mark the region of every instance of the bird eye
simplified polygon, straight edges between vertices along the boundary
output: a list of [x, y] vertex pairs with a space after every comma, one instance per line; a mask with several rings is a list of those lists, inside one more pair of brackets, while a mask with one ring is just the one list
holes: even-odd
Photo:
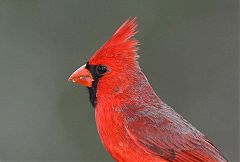
[[107, 67], [105, 66], [99, 65], [101, 66], [97, 66], [97, 68], [96, 71], [97, 69], [97, 74], [102, 75], [108, 71]]

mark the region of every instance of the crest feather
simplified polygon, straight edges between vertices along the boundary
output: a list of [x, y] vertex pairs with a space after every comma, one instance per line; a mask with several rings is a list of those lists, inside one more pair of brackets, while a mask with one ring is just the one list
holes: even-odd
[[136, 53], [137, 49], [138, 41], [132, 38], [137, 32], [136, 29], [137, 25], [136, 22], [136, 18], [132, 18], [134, 19], [127, 19], [114, 33], [108, 41], [98, 50], [94, 54], [89, 61], [90, 63], [94, 64], [98, 64], [102, 62], [110, 60], [113, 61], [112, 59], [117, 59], [119, 63], [120, 60], [127, 62], [131, 61], [135, 61], [138, 56]]

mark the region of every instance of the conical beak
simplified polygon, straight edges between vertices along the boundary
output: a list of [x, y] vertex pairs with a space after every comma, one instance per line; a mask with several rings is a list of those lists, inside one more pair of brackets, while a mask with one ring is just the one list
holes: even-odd
[[69, 77], [68, 81], [70, 81], [81, 85], [87, 87], [91, 87], [92, 85], [93, 78], [90, 72], [88, 72], [90, 71], [86, 69], [86, 64], [82, 66], [78, 69]]

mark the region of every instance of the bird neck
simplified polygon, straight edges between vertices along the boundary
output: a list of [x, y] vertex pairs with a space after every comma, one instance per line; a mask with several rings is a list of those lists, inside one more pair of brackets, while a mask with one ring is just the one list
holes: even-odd
[[97, 90], [96, 95], [96, 100], [97, 104], [102, 105], [106, 105], [104, 104], [110, 105], [107, 107], [124, 107], [124, 105], [129, 104], [137, 104], [146, 103], [150, 101], [152, 102], [149, 102], [153, 104], [155, 103], [159, 103], [159, 101], [161, 101], [152, 88], [147, 79], [141, 70], [137, 70], [139, 71], [136, 71], [130, 75], [127, 75], [130, 77], [116, 77], [115, 79], [111, 80], [111, 86], [109, 85], [103, 84], [99, 81]]

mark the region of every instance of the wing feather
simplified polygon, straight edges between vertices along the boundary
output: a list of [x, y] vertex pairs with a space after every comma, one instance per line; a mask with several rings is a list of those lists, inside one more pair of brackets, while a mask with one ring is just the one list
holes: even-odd
[[214, 146], [207, 140], [203, 134], [196, 129], [171, 108], [163, 103], [158, 106], [150, 106], [143, 109], [139, 108], [135, 109], [130, 109], [127, 116], [131, 116], [131, 118], [125, 120], [125, 126], [128, 133], [131, 139], [141, 148], [148, 153], [153, 154], [171, 162], [227, 162], [224, 158]]

